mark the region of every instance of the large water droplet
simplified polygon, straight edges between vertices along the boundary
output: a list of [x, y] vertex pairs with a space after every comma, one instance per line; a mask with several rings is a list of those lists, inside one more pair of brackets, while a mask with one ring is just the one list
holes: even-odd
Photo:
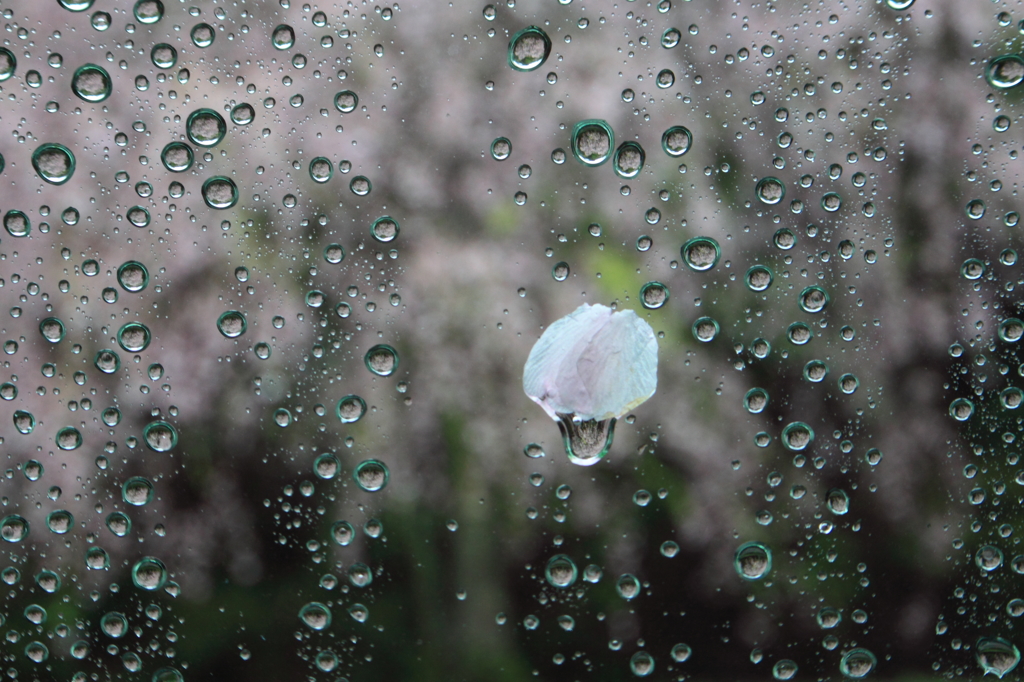
[[4, 47], [0, 47], [0, 82], [7, 80], [14, 75], [18, 61], [12, 51]]
[[232, 207], [238, 202], [239, 196], [238, 188], [232, 180], [224, 176], [213, 176], [205, 181], [202, 186], [201, 192], [205, 203], [211, 208], [216, 209], [227, 209]]
[[153, 24], [161, 20], [164, 14], [164, 6], [161, 0], [137, 0], [133, 9], [133, 14], [138, 21], [143, 24]]
[[127, 503], [133, 506], [143, 506], [149, 503], [152, 499], [154, 492], [153, 485], [148, 479], [141, 477], [133, 477], [126, 480], [122, 486], [122, 499]]
[[13, 414], [13, 422], [15, 427], [18, 432], [24, 435], [30, 434], [34, 430], [35, 424], [34, 416], [29, 412], [21, 410], [16, 410]]
[[310, 161], [309, 166], [309, 175], [313, 181], [322, 184], [327, 182], [332, 178], [334, 170], [332, 162], [325, 157], [319, 156]]
[[356, 587], [363, 588], [369, 586], [372, 582], [373, 578], [373, 574], [369, 567], [361, 562], [358, 562], [351, 565], [347, 572], [350, 583]]
[[222, 335], [228, 338], [235, 338], [245, 333], [247, 329], [247, 322], [245, 316], [239, 311], [230, 310], [221, 314], [217, 321], [217, 325], [218, 329]]
[[773, 677], [777, 680], [783, 681], [792, 679], [796, 674], [798, 670], [798, 666], [794, 661], [787, 659], [783, 659], [776, 662], [772, 670]]
[[709, 343], [715, 339], [720, 331], [720, 327], [718, 322], [712, 318], [707, 316], [703, 316], [695, 320], [691, 328], [692, 334], [697, 341], [704, 343]]
[[194, 154], [191, 148], [183, 142], [179, 141], [172, 141], [165, 146], [161, 152], [161, 161], [165, 167], [172, 172], [183, 172], [188, 170], [192, 167], [194, 160]]
[[74, 450], [81, 446], [83, 442], [83, 438], [81, 434], [75, 427], [68, 426], [60, 429], [56, 434], [55, 441], [59, 449], [67, 451]]
[[75, 171], [76, 161], [74, 154], [64, 145], [56, 143], [43, 143], [33, 153], [31, 159], [33, 167], [38, 175], [45, 181], [51, 184], [60, 185], [68, 181]]
[[665, 131], [662, 136], [661, 141], [662, 148], [669, 156], [676, 157], [680, 157], [686, 154], [690, 149], [692, 145], [692, 134], [690, 130], [683, 126], [672, 126]]
[[399, 357], [397, 351], [391, 346], [384, 344], [379, 344], [370, 348], [366, 353], [364, 357], [364, 361], [367, 368], [372, 373], [378, 376], [385, 377], [392, 375], [397, 370], [399, 363]]
[[806, 424], [802, 422], [793, 422], [784, 427], [782, 434], [782, 443], [787, 450], [798, 452], [807, 448], [814, 441], [814, 431]]
[[273, 29], [271, 41], [274, 48], [280, 50], [286, 50], [291, 48], [295, 42], [295, 34], [293, 28], [286, 24], [280, 24]]
[[348, 395], [339, 400], [336, 410], [337, 416], [342, 423], [353, 423], [359, 421], [365, 414], [367, 410], [367, 406], [364, 400], [358, 395]]
[[512, 143], [508, 138], [502, 137], [498, 137], [492, 141], [490, 148], [490, 152], [493, 158], [498, 161], [506, 160], [511, 155], [512, 149]]
[[132, 260], [124, 263], [117, 269], [117, 280], [121, 287], [126, 291], [135, 293], [143, 290], [148, 286], [149, 280], [149, 275], [148, 270], [142, 263]]
[[773, 281], [774, 277], [770, 268], [763, 265], [753, 265], [747, 272], [745, 278], [746, 284], [750, 290], [757, 292], [765, 291], [770, 287]]
[[1002, 565], [1004, 557], [1002, 552], [999, 548], [992, 545], [981, 546], [975, 555], [975, 562], [978, 567], [986, 572], [990, 572], [998, 568]]
[[583, 466], [590, 466], [597, 463], [605, 456], [612, 446], [614, 435], [615, 418], [600, 420], [580, 420], [569, 414], [559, 414], [558, 423], [567, 455], [572, 463]]
[[1020, 660], [1020, 653], [1016, 646], [1006, 639], [999, 637], [981, 637], [975, 647], [976, 659], [984, 674], [993, 674], [1000, 679], [1016, 668]]
[[574, 127], [571, 136], [571, 150], [575, 158], [581, 163], [587, 166], [598, 166], [608, 161], [611, 156], [614, 145], [614, 134], [611, 127], [606, 121], [597, 119], [590, 119], [578, 122]]
[[372, 237], [377, 241], [383, 243], [387, 243], [392, 241], [398, 237], [400, 230], [398, 220], [386, 215], [376, 219], [371, 226], [370, 231]]
[[71, 87], [74, 94], [85, 102], [96, 103], [103, 101], [109, 97], [112, 91], [112, 81], [107, 71], [100, 66], [90, 63], [79, 67], [72, 76]]
[[255, 109], [247, 103], [243, 102], [234, 106], [230, 113], [230, 117], [233, 123], [237, 125], [247, 125], [253, 122], [255, 115]]
[[846, 492], [841, 489], [835, 488], [828, 491], [826, 498], [826, 504], [830, 512], [836, 515], [845, 515], [849, 510], [849, 498]]
[[190, 38], [195, 46], [201, 48], [206, 48], [212, 45], [215, 39], [216, 34], [214, 28], [208, 24], [204, 23], [197, 23], [190, 31]]
[[670, 299], [669, 288], [661, 282], [653, 281], [644, 284], [640, 291], [640, 300], [644, 308], [649, 309], [657, 309], [663, 306]]
[[130, 518], [122, 512], [115, 511], [108, 515], [105, 522], [108, 529], [111, 533], [118, 537], [124, 537], [130, 532], [132, 525]]
[[1024, 79], [1024, 58], [1017, 54], [1007, 54], [996, 57], [989, 62], [985, 72], [985, 77], [991, 86], [1000, 89], [1007, 89], [1019, 85]]
[[833, 607], [822, 607], [817, 613], [816, 618], [818, 625], [823, 629], [830, 629], [834, 628], [842, 621], [842, 617], [840, 611]]
[[353, 478], [360, 488], [367, 492], [376, 492], [382, 490], [387, 484], [389, 480], [389, 468], [382, 462], [375, 459], [371, 459], [360, 462], [353, 472]]
[[854, 648], [843, 655], [840, 662], [840, 672], [845, 676], [854, 679], [860, 679], [868, 675], [876, 666], [877, 660], [873, 653], [866, 649], [862, 648]]
[[629, 601], [639, 596], [641, 589], [641, 584], [638, 578], [631, 574], [625, 573], [619, 577], [615, 584], [616, 592], [625, 600]]
[[56, 534], [65, 534], [71, 530], [74, 526], [74, 518], [72, 514], [65, 510], [56, 510], [49, 513], [46, 518], [46, 524], [49, 530]]
[[575, 583], [578, 575], [578, 571], [576, 565], [572, 559], [566, 555], [562, 554], [558, 554], [550, 558], [545, 569], [545, 577], [548, 583], [554, 587], [561, 588], [566, 588]]
[[631, 656], [630, 661], [630, 669], [633, 674], [638, 677], [646, 677], [653, 673], [655, 669], [655, 662], [653, 657], [646, 651], [638, 651]]
[[769, 394], [764, 388], [751, 388], [745, 395], [743, 402], [745, 408], [749, 413], [754, 414], [760, 413], [767, 407], [769, 400]]
[[349, 522], [342, 520], [332, 525], [331, 534], [336, 543], [341, 546], [348, 546], [354, 538], [355, 532], [353, 527]]
[[169, 44], [165, 43], [157, 43], [151, 50], [151, 61], [157, 68], [166, 69], [172, 68], [177, 62], [177, 50]]
[[175, 428], [169, 423], [162, 421], [153, 421], [146, 425], [143, 430], [143, 438], [148, 448], [156, 452], [166, 452], [171, 450], [177, 445], [178, 439], [178, 434]]
[[514, 34], [510, 40], [508, 47], [507, 61], [510, 67], [518, 71], [529, 72], [537, 69], [544, 64], [551, 51], [551, 40], [543, 29], [536, 26], [529, 26]]
[[27, 215], [22, 211], [15, 209], [10, 209], [4, 214], [3, 221], [5, 230], [13, 237], [25, 237], [29, 235], [31, 231], [31, 222]]
[[613, 170], [620, 177], [626, 179], [634, 178], [642, 171], [645, 161], [645, 153], [642, 147], [637, 143], [632, 141], [628, 141], [621, 144], [617, 149], [613, 158]]
[[694, 237], [687, 241], [681, 248], [681, 256], [688, 267], [695, 271], [705, 271], [714, 267], [717, 263], [721, 253], [718, 242], [711, 237]]
[[53, 317], [47, 317], [40, 322], [39, 329], [41, 334], [45, 340], [52, 344], [58, 343], [64, 338], [65, 332], [65, 328], [63, 322], [57, 318]]
[[168, 577], [168, 573], [166, 568], [162, 561], [154, 557], [144, 557], [134, 564], [131, 574], [134, 585], [142, 590], [153, 591], [160, 589], [166, 584]]
[[974, 405], [972, 401], [966, 398], [957, 398], [951, 402], [949, 409], [949, 413], [956, 421], [966, 421], [972, 416], [974, 409]]
[[755, 542], [747, 542], [738, 548], [734, 556], [734, 568], [740, 577], [747, 580], [758, 580], [763, 578], [770, 572], [772, 565], [772, 557], [770, 549], [765, 545]]
[[1013, 343], [1019, 342], [1024, 334], [1024, 322], [1017, 318], [1008, 318], [1000, 323], [998, 330], [999, 338], [1006, 342]]
[[830, 298], [827, 292], [821, 286], [813, 285], [804, 289], [799, 296], [799, 306], [805, 312], [814, 314], [823, 312], [830, 302]]
[[102, 617], [100, 621], [100, 626], [103, 632], [109, 637], [117, 639], [123, 637], [128, 631], [128, 622], [126, 617], [122, 614], [118, 612], [109, 612]]
[[140, 352], [144, 350], [149, 346], [151, 339], [151, 334], [149, 329], [143, 323], [131, 322], [122, 326], [119, 330], [117, 336], [118, 343], [123, 350], [130, 352]]
[[770, 176], [761, 179], [755, 186], [755, 195], [761, 202], [767, 205], [774, 205], [780, 203], [785, 196], [785, 186], [782, 181], [774, 177]]
[[193, 144], [203, 147], [211, 147], [216, 145], [224, 139], [227, 130], [226, 121], [218, 112], [208, 108], [202, 108], [190, 113], [186, 121], [186, 133], [188, 138]]

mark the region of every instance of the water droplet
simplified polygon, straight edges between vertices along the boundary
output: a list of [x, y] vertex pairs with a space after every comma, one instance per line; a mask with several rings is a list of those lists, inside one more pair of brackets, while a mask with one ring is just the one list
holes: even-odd
[[284, 24], [280, 24], [273, 29], [271, 41], [274, 48], [280, 50], [287, 50], [294, 46], [295, 38], [295, 33], [291, 26]]
[[357, 466], [353, 472], [353, 478], [360, 488], [367, 492], [377, 492], [383, 489], [387, 484], [390, 476], [388, 467], [381, 461], [373, 459], [369, 459], [361, 462]]
[[332, 162], [323, 156], [317, 157], [310, 161], [309, 166], [309, 175], [313, 181], [321, 184], [329, 181], [333, 175], [334, 170]]
[[681, 249], [681, 255], [685, 263], [694, 271], [705, 271], [714, 267], [717, 263], [721, 253], [720, 248], [717, 241], [709, 237], [694, 237], [686, 242]]
[[178, 434], [174, 426], [166, 422], [160, 420], [151, 422], [144, 427], [143, 432], [143, 438], [148, 448], [155, 452], [168, 452], [176, 446], [178, 441]]
[[830, 298], [825, 290], [822, 287], [815, 285], [804, 288], [799, 297], [799, 306], [805, 312], [814, 314], [823, 312], [830, 302]]
[[851, 395], [859, 388], [859, 381], [857, 377], [850, 373], [845, 373], [839, 377], [838, 384], [839, 388], [844, 394]]
[[[102, 11], [96, 11], [91, 17], [90, 22], [93, 28], [98, 31], [106, 31], [112, 25], [112, 20], [109, 13]], [[91, 6], [92, 2], [90, 0], [89, 5]]]
[[[854, 648], [843, 655], [840, 662], [840, 670], [843, 675], [850, 678], [857, 679], [865, 677], [873, 670], [877, 663], [877, 660], [873, 653], [866, 649], [860, 648]], [[909, 1], [908, 6], [913, 0]], [[891, 3], [896, 0], [890, 0]]]
[[59, 449], [67, 451], [74, 450], [81, 446], [83, 442], [82, 434], [74, 427], [69, 426], [59, 429], [54, 440]]
[[974, 409], [974, 405], [972, 401], [966, 398], [957, 398], [950, 403], [949, 413], [956, 421], [966, 421], [972, 416]]
[[986, 273], [986, 267], [984, 263], [978, 259], [974, 258], [971, 258], [964, 261], [960, 268], [960, 272], [963, 277], [969, 280], [976, 280], [981, 278]]
[[1017, 54], [1005, 54], [991, 60], [986, 69], [985, 76], [991, 86], [1000, 89], [1007, 89], [1019, 85], [1024, 79], [1024, 58]]
[[45, 181], [51, 184], [60, 185], [68, 181], [73, 175], [76, 165], [75, 157], [69, 148], [57, 143], [44, 143], [33, 152], [31, 160], [33, 167], [38, 175]]
[[106, 525], [111, 533], [118, 537], [125, 537], [130, 531], [132, 526], [130, 518], [122, 512], [114, 512], [108, 515], [106, 519]]
[[46, 661], [49, 656], [49, 651], [44, 643], [37, 641], [32, 641], [27, 644], [24, 650], [25, 656], [31, 661], [38, 664]]
[[184, 677], [176, 668], [166, 667], [157, 670], [153, 675], [150, 682], [184, 682]]
[[745, 580], [759, 580], [763, 578], [770, 572], [772, 565], [772, 555], [768, 547], [756, 542], [747, 542], [737, 549], [734, 558], [734, 567], [738, 575]]
[[637, 143], [632, 141], [628, 141], [621, 144], [617, 149], [613, 158], [613, 171], [620, 177], [626, 179], [634, 178], [642, 171], [645, 161], [645, 152], [641, 146]]
[[133, 9], [133, 14], [138, 21], [143, 24], [153, 24], [161, 20], [164, 14], [164, 6], [161, 0], [137, 0]]
[[628, 601], [634, 599], [640, 594], [641, 586], [640, 582], [633, 574], [625, 573], [620, 576], [616, 582], [615, 588], [620, 597]]
[[668, 287], [660, 282], [652, 281], [643, 285], [640, 291], [641, 304], [647, 309], [657, 309], [661, 307], [668, 301], [670, 296]]
[[400, 230], [398, 220], [386, 215], [375, 220], [371, 226], [370, 231], [372, 237], [377, 241], [383, 243], [387, 243], [392, 241], [398, 237]]
[[118, 343], [123, 350], [130, 352], [140, 352], [144, 350], [148, 347], [151, 340], [151, 334], [147, 326], [133, 321], [122, 326], [119, 330], [117, 336]]
[[745, 395], [743, 402], [745, 408], [749, 413], [754, 414], [760, 413], [767, 407], [769, 400], [769, 394], [765, 389], [759, 388], [751, 388]]
[[165, 146], [161, 152], [161, 162], [170, 172], [183, 172], [188, 170], [192, 167], [194, 160], [194, 155], [192, 149], [186, 143], [179, 141], [172, 141]]
[[345, 249], [339, 244], [333, 243], [324, 248], [324, 257], [327, 262], [334, 264], [339, 264], [345, 257]]
[[507, 59], [509, 66], [516, 71], [529, 72], [537, 69], [544, 64], [551, 51], [551, 41], [545, 31], [536, 26], [529, 26], [514, 34], [509, 41]]
[[813, 442], [814, 436], [814, 432], [812, 428], [803, 422], [792, 422], [783, 428], [781, 440], [785, 448], [791, 451], [798, 452], [805, 449]]
[[129, 628], [127, 619], [122, 613], [116, 612], [108, 612], [100, 619], [100, 625], [102, 630], [107, 636], [115, 639], [123, 637], [128, 632]]
[[213, 176], [205, 181], [202, 186], [202, 195], [205, 202], [210, 208], [219, 209], [227, 209], [233, 207], [237, 202], [239, 198], [238, 188], [232, 180], [224, 176]]
[[993, 674], [1000, 679], [1016, 668], [1020, 660], [1020, 653], [1016, 646], [1007, 640], [999, 637], [981, 637], [975, 647], [976, 659], [984, 674]]
[[78, 97], [86, 102], [95, 103], [101, 102], [108, 98], [112, 91], [112, 82], [108, 73], [104, 68], [90, 63], [79, 67], [73, 74], [71, 84], [72, 92]]
[[144, 265], [137, 261], [128, 261], [119, 266], [117, 273], [117, 277], [119, 285], [126, 291], [135, 293], [143, 290], [148, 286], [149, 280], [149, 275], [148, 270]]
[[985, 545], [980, 547], [975, 556], [975, 564], [981, 569], [986, 572], [990, 572], [997, 569], [1002, 566], [1004, 557], [1002, 551], [997, 547], [990, 545]]
[[978, 220], [984, 217], [986, 210], [985, 202], [979, 199], [974, 199], [965, 205], [965, 212], [968, 218], [974, 220]]
[[498, 161], [502, 161], [506, 159], [511, 155], [512, 149], [512, 144], [508, 138], [504, 137], [498, 137], [492, 141], [490, 148], [491, 157]]
[[1008, 601], [1006, 608], [1007, 613], [1012, 617], [1016, 618], [1024, 615], [1024, 600], [1017, 598]]
[[758, 292], [767, 290], [773, 282], [774, 276], [770, 268], [763, 265], [753, 265], [747, 272], [745, 276], [745, 281], [748, 288], [753, 291]]
[[849, 498], [846, 492], [841, 489], [835, 488], [828, 491], [826, 498], [826, 504], [830, 512], [836, 515], [845, 515], [849, 510]]
[[349, 607], [348, 610], [349, 615], [357, 622], [362, 623], [366, 621], [369, 615], [367, 607], [361, 604], [357, 603]]
[[30, 434], [34, 430], [35, 424], [34, 416], [29, 412], [20, 410], [16, 410], [13, 414], [13, 422], [15, 427], [18, 432], [24, 435]]
[[323, 453], [317, 457], [314, 463], [313, 470], [317, 477], [326, 480], [333, 479], [337, 474], [341, 467], [340, 463], [337, 457], [331, 453]]
[[561, 282], [566, 280], [570, 274], [570, 268], [569, 264], [563, 261], [558, 261], [552, 268], [551, 274], [554, 280]]
[[45, 592], [52, 594], [58, 591], [61, 586], [61, 578], [54, 572], [47, 569], [42, 569], [35, 577], [36, 584]]
[[331, 531], [332, 536], [336, 543], [341, 546], [346, 546], [350, 544], [354, 538], [355, 534], [354, 529], [349, 522], [342, 520], [333, 524]]
[[351, 565], [347, 572], [350, 583], [356, 587], [363, 588], [368, 586], [372, 583], [373, 575], [369, 567], [362, 563], [358, 562]]
[[782, 659], [775, 663], [772, 670], [773, 677], [780, 681], [792, 679], [796, 674], [798, 670], [798, 666], [794, 661], [787, 659]]
[[149, 225], [151, 218], [149, 211], [143, 207], [139, 206], [134, 206], [127, 211], [127, 218], [134, 226], [142, 228]]
[[247, 328], [247, 322], [245, 316], [239, 311], [230, 310], [221, 314], [217, 321], [217, 327], [221, 334], [227, 338], [237, 338], [246, 332]]
[[611, 448], [614, 436], [614, 426], [617, 419], [595, 420], [583, 420], [574, 418], [572, 414], [559, 415], [558, 423], [568, 458], [572, 463], [583, 466], [591, 466], [601, 460]]
[[154, 492], [153, 485], [148, 479], [141, 477], [133, 477], [126, 480], [122, 486], [122, 499], [127, 503], [133, 506], [143, 506], [149, 503], [152, 499]]
[[211, 147], [216, 145], [224, 139], [227, 130], [226, 121], [218, 112], [208, 108], [202, 108], [190, 113], [186, 121], [186, 133], [189, 140], [194, 144], [201, 147]]
[[10, 209], [4, 215], [3, 222], [5, 230], [13, 237], [24, 237], [29, 235], [31, 231], [31, 224], [27, 215], [21, 211], [14, 209]]
[[247, 103], [240, 103], [233, 107], [230, 113], [230, 117], [233, 123], [240, 125], [247, 125], [253, 122], [255, 115], [255, 109]]
[[822, 196], [821, 203], [821, 207], [828, 212], [836, 212], [842, 207], [842, 198], [838, 193], [832, 192], [828, 192]]
[[1019, 341], [1024, 335], [1024, 322], [1016, 318], [1008, 318], [1000, 323], [998, 330], [999, 338], [1006, 342], [1015, 343]]
[[577, 123], [573, 129], [571, 137], [571, 150], [575, 158], [581, 163], [587, 166], [600, 166], [611, 158], [614, 145], [614, 134], [611, 127], [606, 121], [597, 119], [588, 119]]
[[650, 675], [655, 670], [655, 662], [652, 656], [645, 651], [639, 651], [634, 653], [630, 660], [630, 668], [633, 674], [638, 677], [645, 677]]
[[549, 560], [545, 569], [545, 577], [548, 583], [554, 587], [561, 588], [566, 588], [574, 584], [577, 579], [578, 573], [576, 565], [571, 558], [563, 554], [559, 554], [552, 557]]
[[46, 518], [46, 524], [49, 530], [56, 534], [65, 534], [71, 530], [74, 526], [74, 518], [72, 514], [65, 510], [56, 510], [49, 513]]
[[104, 571], [109, 569], [110, 561], [108, 553], [102, 547], [91, 547], [86, 551], [85, 561], [87, 569], [90, 570]]
[[705, 343], [713, 341], [716, 337], [720, 329], [718, 322], [710, 317], [705, 316], [697, 319], [693, 324], [691, 330], [694, 337], [697, 341]]
[[813, 337], [813, 331], [808, 325], [802, 322], [793, 322], [787, 329], [787, 337], [792, 344], [797, 345], [806, 345]]
[[134, 585], [142, 590], [153, 591], [160, 589], [166, 584], [168, 577], [167, 569], [161, 560], [151, 557], [144, 557], [134, 564], [131, 574]]
[[372, 189], [372, 184], [368, 178], [362, 175], [353, 177], [349, 184], [350, 191], [358, 196], [366, 196]]
[[347, 395], [340, 400], [337, 405], [336, 412], [339, 419], [342, 423], [354, 423], [360, 420], [365, 414], [367, 410], [367, 406], [364, 400], [358, 395]]
[[23, 470], [25, 477], [30, 481], [36, 481], [40, 479], [44, 473], [44, 466], [38, 460], [29, 460], [24, 465]]
[[817, 613], [816, 618], [818, 625], [823, 629], [830, 629], [834, 628], [843, 620], [840, 611], [833, 607], [823, 607]]
[[993, 130], [998, 133], [1003, 133], [1009, 130], [1011, 126], [1011, 121], [1009, 117], [1003, 115], [999, 115], [993, 121]]
[[151, 49], [151, 61], [157, 68], [166, 69], [172, 68], [177, 62], [177, 50], [169, 44], [165, 43], [158, 43]]
[[657, 74], [656, 81], [656, 86], [660, 89], [666, 89], [672, 87], [675, 82], [675, 74], [669, 69], [663, 69]]
[[816, 384], [824, 381], [828, 374], [828, 366], [824, 364], [822, 360], [814, 359], [804, 366], [804, 379]]
[[785, 186], [782, 181], [774, 177], [770, 176], [761, 179], [755, 186], [755, 196], [763, 203], [769, 205], [775, 205], [782, 201], [785, 195]]
[[692, 145], [692, 134], [690, 130], [683, 126], [672, 126], [665, 131], [662, 136], [661, 141], [662, 148], [669, 156], [676, 157], [680, 157], [686, 154], [690, 149]]
[[335, 108], [340, 112], [345, 114], [353, 112], [358, 106], [359, 99], [357, 94], [350, 90], [339, 91], [335, 96], [334, 101]]
[[45, 340], [52, 344], [56, 344], [63, 340], [65, 333], [65, 328], [63, 322], [57, 318], [53, 317], [47, 317], [40, 322], [39, 329], [41, 334]]
[[681, 32], [676, 28], [672, 27], [665, 30], [661, 38], [661, 44], [663, 48], [670, 49], [675, 47], [679, 44], [681, 37]]
[[780, 228], [773, 236], [773, 242], [778, 249], [785, 250], [790, 250], [797, 244], [797, 238], [793, 231], [788, 228]]
[[1018, 409], [1024, 400], [1024, 391], [1015, 387], [1009, 387], [1000, 392], [1000, 401], [1005, 409], [1012, 410]]
[[375, 375], [383, 377], [391, 376], [397, 370], [399, 363], [399, 357], [397, 351], [391, 346], [384, 344], [379, 344], [370, 348], [366, 353], [364, 357], [364, 362], [368, 370]]

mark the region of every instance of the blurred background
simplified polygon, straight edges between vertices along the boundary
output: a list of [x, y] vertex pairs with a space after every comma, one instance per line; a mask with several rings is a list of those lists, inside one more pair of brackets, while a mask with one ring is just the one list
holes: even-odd
[[[361, 3], [2, 0], [0, 155], [3, 452], [0, 647], [9, 679], [611, 680], [838, 679], [845, 675], [904, 680], [1001, 673], [1019, 657], [1024, 472], [1018, 465], [1021, 391], [1018, 197], [1022, 78], [1021, 45], [1021, 5], [991, 0], [898, 0], [820, 3], [531, 0], [376, 5]], [[569, 463], [556, 424], [522, 392], [522, 366], [542, 331], [585, 302], [636, 311], [659, 337], [658, 392], [617, 424], [611, 453], [593, 468]], [[634, 176], [573, 158], [572, 128], [591, 118], [644, 151], [643, 169]], [[544, 63], [511, 68], [509, 39], [533, 25], [551, 41]], [[754, 581], [740, 576], [735, 553], [750, 541], [771, 554], [771, 570]], [[689, 267], [680, 248], [695, 236], [716, 240], [721, 258], [705, 272]], [[373, 374], [366, 353], [382, 343], [395, 353], [390, 375]], [[685, 125], [693, 139], [685, 154], [667, 153], [662, 134]], [[558, 554], [577, 567], [567, 587], [544, 573]], [[782, 431], [798, 421], [814, 432], [810, 445], [795, 451]], [[665, 305], [649, 310], [639, 291], [649, 281], [668, 288]], [[827, 292], [827, 307], [811, 313], [803, 292], [812, 285]], [[747, 286], [753, 265], [772, 273], [767, 290]], [[697, 318], [715, 320], [714, 339], [697, 340]], [[398, 229], [371, 229], [385, 215]]]

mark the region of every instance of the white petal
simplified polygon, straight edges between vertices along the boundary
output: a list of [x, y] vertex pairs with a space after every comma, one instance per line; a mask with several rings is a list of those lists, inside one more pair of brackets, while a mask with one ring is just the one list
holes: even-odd
[[657, 384], [657, 344], [652, 328], [632, 311], [614, 312], [606, 306], [584, 304], [571, 314], [553, 323], [543, 334], [531, 351], [524, 370], [524, 391], [554, 419], [560, 414], [569, 414], [581, 420], [601, 420], [620, 417], [644, 402], [654, 394]]

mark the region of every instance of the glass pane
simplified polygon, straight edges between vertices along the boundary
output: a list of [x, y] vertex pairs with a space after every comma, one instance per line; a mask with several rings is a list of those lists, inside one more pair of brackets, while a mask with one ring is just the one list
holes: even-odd
[[1018, 674], [1022, 503], [1018, 444], [1022, 388], [1018, 175], [1022, 21], [1019, 3], [943, 0], [794, 3], [660, 1], [403, 3], [9, 1], [1, 4], [0, 117], [10, 132], [0, 140], [0, 287], [4, 477], [0, 481], [0, 631], [10, 680], [376, 679], [901, 679]]

